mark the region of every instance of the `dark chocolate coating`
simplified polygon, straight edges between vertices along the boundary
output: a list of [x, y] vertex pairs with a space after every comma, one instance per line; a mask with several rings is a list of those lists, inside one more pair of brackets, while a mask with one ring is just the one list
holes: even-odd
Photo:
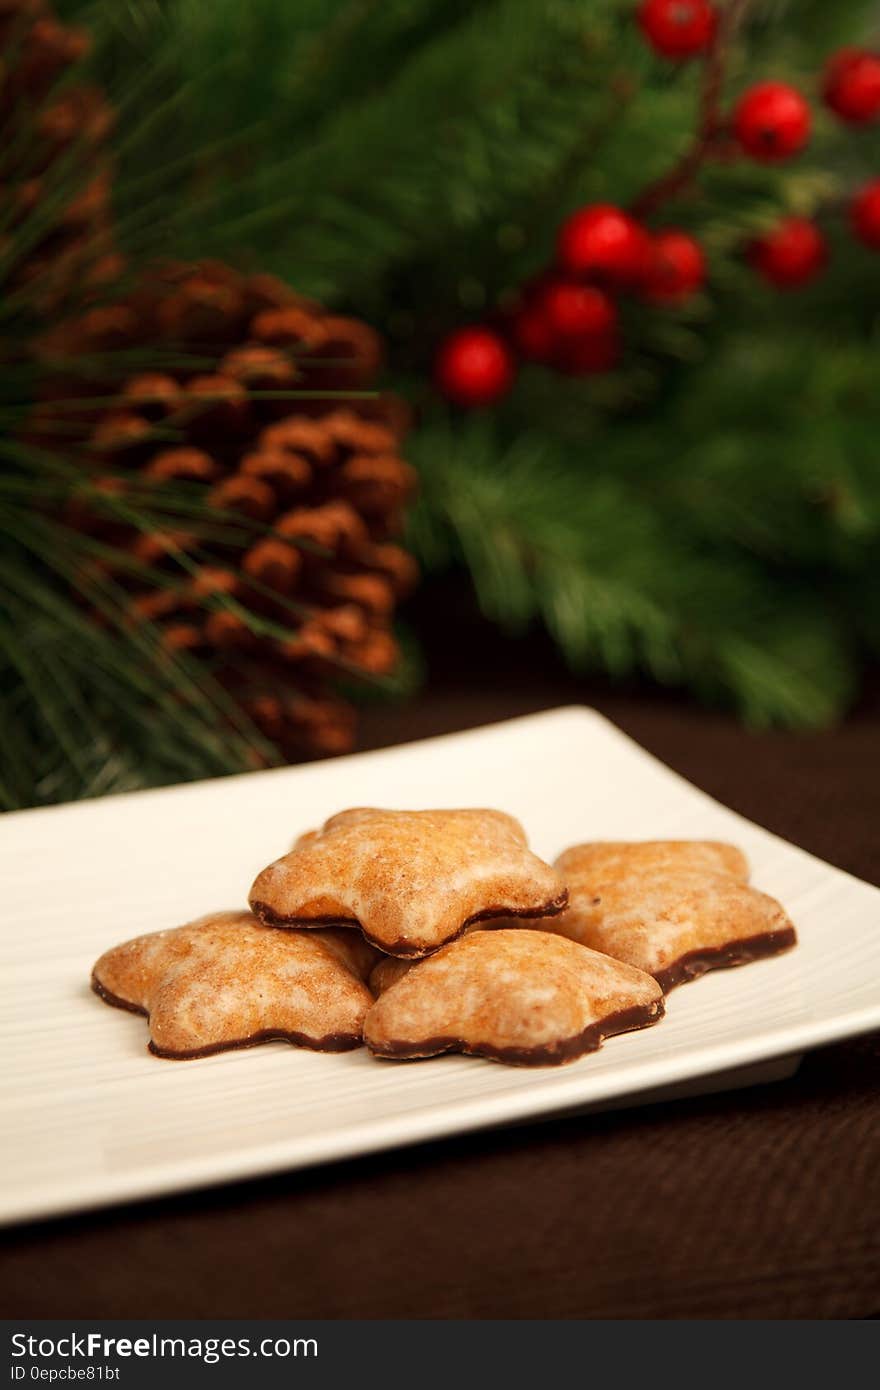
[[655, 978], [665, 993], [679, 985], [698, 978], [711, 970], [736, 967], [776, 955], [794, 947], [797, 943], [797, 935], [793, 926], [778, 931], [765, 933], [713, 947], [688, 952], [663, 970], [653, 972]]
[[357, 918], [325, 916], [310, 917], [288, 916], [279, 914], [263, 902], [253, 901], [250, 905], [254, 914], [264, 926], [284, 929], [335, 926], [359, 928], [368, 942], [385, 953], [400, 958], [420, 959], [432, 955], [435, 951], [459, 938], [469, 926], [481, 921], [497, 918], [516, 918], [524, 920], [535, 920], [560, 914], [567, 907], [569, 898], [568, 890], [564, 889], [559, 896], [537, 910], [513, 909], [502, 906], [489, 907], [467, 918], [454, 935], [445, 939], [429, 950], [414, 948], [408, 942], [400, 941], [388, 943], [371, 936]]
[[[299, 1033], [280, 1030], [262, 1030], [245, 1038], [216, 1043], [200, 1048], [176, 1052], [157, 1047], [151, 1039], [148, 1044], [149, 1051], [158, 1057], [171, 1060], [188, 1060], [197, 1059], [228, 1051], [240, 1050], [272, 1041], [285, 1041], [293, 1045], [320, 1052], [337, 1052], [353, 1050], [363, 1045], [363, 1039], [360, 1035], [340, 1034], [329, 1034], [318, 1039]], [[105, 988], [96, 976], [92, 974], [91, 983], [93, 991], [107, 1004], [149, 1018], [148, 1010], [116, 995]]]
[[463, 1040], [450, 1037], [439, 1037], [422, 1040], [416, 1043], [389, 1041], [380, 1049], [370, 1048], [375, 1056], [391, 1060], [414, 1060], [448, 1052], [458, 1052], [482, 1057], [509, 1065], [528, 1066], [559, 1065], [573, 1060], [589, 1052], [598, 1050], [605, 1038], [644, 1027], [660, 1021], [665, 1012], [663, 1000], [618, 1011], [590, 1025], [579, 1034], [553, 1045], [530, 1048], [497, 1048], [487, 1044], [466, 1045]]

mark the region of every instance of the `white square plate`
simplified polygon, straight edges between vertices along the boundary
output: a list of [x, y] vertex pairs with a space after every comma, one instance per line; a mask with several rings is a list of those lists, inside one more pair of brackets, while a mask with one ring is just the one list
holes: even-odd
[[[880, 892], [786, 843], [719, 805], [645, 753], [597, 713], [569, 707], [467, 733], [316, 764], [7, 815], [0, 824], [4, 908], [2, 998], [5, 1021], [0, 1219], [24, 1219], [341, 1158], [483, 1126], [611, 1101], [790, 1056], [808, 1047], [880, 1026]], [[256, 871], [288, 848], [294, 836], [345, 806], [369, 804], [406, 808], [492, 804], [521, 818], [538, 853], [550, 859], [569, 843], [592, 838], [698, 837], [735, 840], [749, 854], [755, 884], [782, 900], [797, 925], [801, 945], [792, 953], [741, 969], [718, 972], [672, 993], [662, 1025], [607, 1041], [602, 1050], [563, 1068], [517, 1069], [455, 1055], [403, 1066], [374, 1061], [365, 1050], [336, 1055], [309, 1053], [279, 1043], [186, 1063], [159, 1061], [147, 1053], [145, 1020], [108, 1007], [89, 991], [90, 966], [104, 949], [124, 939], [243, 902]]]

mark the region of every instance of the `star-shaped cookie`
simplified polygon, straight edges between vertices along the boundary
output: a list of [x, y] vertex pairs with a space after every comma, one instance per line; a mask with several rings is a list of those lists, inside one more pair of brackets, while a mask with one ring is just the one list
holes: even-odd
[[570, 902], [566, 911], [552, 924], [552, 930], [650, 973], [666, 991], [714, 969], [741, 965], [788, 950], [797, 943], [795, 929], [779, 902], [749, 885], [745, 856], [733, 846], [709, 841], [648, 842], [583, 844], [568, 849], [555, 862], [569, 886]]
[[276, 927], [334, 925], [359, 926], [368, 940], [388, 954], [405, 957], [424, 957], [461, 934], [469, 923], [492, 917], [540, 918], [561, 912], [568, 899], [560, 874], [529, 851], [524, 831], [516, 819], [496, 810], [394, 811], [359, 808], [331, 817], [320, 831], [303, 835], [290, 852], [260, 872], [250, 892], [250, 907], [263, 924]]
[[581, 844], [563, 852], [555, 862], [559, 870], [582, 879], [588, 877], [592, 883], [604, 884], [643, 873], [654, 878], [683, 873], [724, 873], [746, 883], [749, 878], [749, 867], [745, 855], [734, 845], [718, 841], [688, 840], [648, 841], [600, 841]]
[[358, 935], [345, 931], [279, 933], [265, 929], [247, 912], [211, 913], [185, 926], [142, 936], [109, 950], [97, 961], [92, 974], [93, 989], [109, 1004], [148, 1015], [151, 1051], [160, 1057], [189, 1059], [278, 1039], [321, 1051], [342, 1051], [361, 1045], [364, 1016], [373, 999], [364, 981], [378, 956]]
[[664, 1011], [662, 989], [647, 973], [544, 931], [503, 929], [470, 933], [427, 958], [399, 971], [395, 980], [379, 964], [381, 996], [368, 1012], [364, 1030], [365, 1042], [376, 1055], [386, 1058], [419, 1058], [457, 1050], [512, 1065], [560, 1064], [598, 1048], [605, 1037], [658, 1022]]

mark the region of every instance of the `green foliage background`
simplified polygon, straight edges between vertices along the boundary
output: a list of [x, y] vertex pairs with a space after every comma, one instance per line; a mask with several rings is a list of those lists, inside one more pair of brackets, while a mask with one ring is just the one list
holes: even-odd
[[[693, 190], [652, 219], [693, 229], [708, 248], [712, 276], [709, 291], [677, 312], [625, 304], [626, 358], [612, 376], [574, 381], [529, 367], [499, 409], [469, 416], [449, 411], [430, 387], [430, 357], [444, 331], [488, 313], [549, 260], [559, 220], [584, 201], [627, 202], [674, 161], [693, 133], [700, 64], [672, 65], [651, 53], [634, 25], [632, 0], [213, 0], [65, 0], [57, 8], [100, 36], [92, 67], [119, 102], [119, 233], [130, 256], [223, 256], [281, 274], [300, 290], [373, 321], [389, 342], [388, 382], [413, 402], [417, 423], [408, 447], [423, 481], [410, 539], [428, 572], [467, 568], [486, 618], [517, 631], [544, 622], [574, 667], [641, 671], [731, 705], [749, 722], [816, 727], [839, 717], [853, 698], [861, 663], [880, 646], [880, 458], [878, 452], [880, 257], [855, 244], [845, 226], [844, 201], [867, 177], [880, 174], [880, 131], [843, 128], [818, 102], [824, 58], [843, 44], [877, 42], [875, 4], [859, 0], [753, 0], [728, 60], [724, 102], [764, 76], [792, 80], [815, 101], [815, 132], [807, 153], [778, 168], [741, 161], [706, 166]], [[761, 283], [742, 260], [743, 242], [787, 211], [816, 215], [833, 244], [828, 274], [799, 293], [782, 294]]]

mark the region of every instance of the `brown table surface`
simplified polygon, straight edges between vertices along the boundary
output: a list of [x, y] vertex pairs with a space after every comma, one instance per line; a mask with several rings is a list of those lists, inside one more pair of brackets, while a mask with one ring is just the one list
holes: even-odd
[[[809, 1054], [792, 1080], [640, 1109], [492, 1131], [336, 1165], [7, 1231], [0, 1241], [0, 1310], [7, 1317], [328, 1317], [332, 1318], [863, 1317], [880, 1313], [880, 1041], [876, 1035]], [[593, 703], [657, 756], [726, 804], [851, 873], [878, 881], [880, 690], [875, 687], [840, 729], [822, 734], [747, 733], [728, 716], [701, 710], [686, 698], [575, 679], [561, 671], [541, 642], [518, 648], [465, 639], [433, 657], [429, 690], [408, 706], [370, 709], [365, 716], [363, 746], [374, 747], [476, 725], [564, 703]]]

